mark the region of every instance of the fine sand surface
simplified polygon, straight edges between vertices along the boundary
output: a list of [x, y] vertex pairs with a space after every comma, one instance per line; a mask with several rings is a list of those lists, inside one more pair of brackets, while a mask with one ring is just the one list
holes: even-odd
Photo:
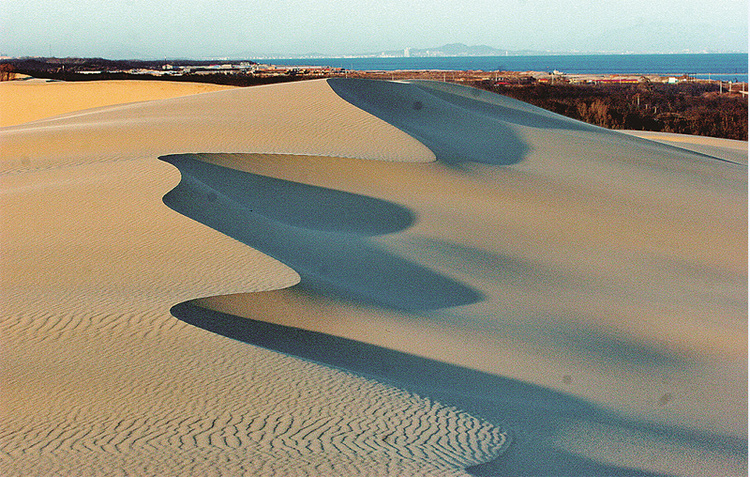
[[33, 78], [28, 78], [21, 80], [0, 82], [0, 127], [6, 127], [81, 110], [126, 103], [170, 98], [222, 90], [232, 88], [227, 86], [197, 83], [152, 81], [126, 81], [120, 80], [106, 81], [72, 82], [52, 81]]
[[82, 111], [0, 130], [1, 232], [0, 475], [656, 475], [745, 475], [747, 469], [747, 143], [713, 140], [693, 151], [680, 146], [686, 139], [665, 134], [648, 140], [579, 123], [500, 96], [449, 84], [341, 79], [238, 89]]
[[748, 148], [748, 143], [744, 141], [710, 138], [710, 137], [686, 135], [682, 134], [667, 134], [658, 132], [646, 131], [637, 131], [629, 130], [624, 132], [646, 139], [671, 145], [722, 159], [739, 161], [747, 164]]

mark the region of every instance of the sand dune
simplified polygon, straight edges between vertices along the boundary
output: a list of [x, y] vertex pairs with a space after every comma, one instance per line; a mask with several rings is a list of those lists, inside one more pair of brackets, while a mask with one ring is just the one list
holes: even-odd
[[[322, 81], [317, 81], [236, 89], [177, 98], [114, 106], [108, 108], [80, 111], [54, 118], [24, 124], [5, 129], [3, 171], [35, 169], [104, 161], [126, 160], [132, 157], [157, 157], [164, 154], [206, 152], [245, 152], [325, 155], [384, 160], [409, 160], [426, 162], [434, 160], [434, 154], [421, 143], [388, 124], [375, 118], [340, 98]], [[384, 140], [373, 141], [373, 136]]]
[[747, 145], [719, 141], [688, 151], [672, 136], [653, 141], [578, 123], [503, 97], [443, 83], [330, 80], [233, 90], [83, 111], [2, 130], [2, 347], [2, 429], [0, 471], [4, 475], [557, 475], [741, 475], [747, 472]]
[[81, 110], [134, 102], [138, 102], [177, 97], [228, 89], [232, 87], [200, 83], [149, 81], [120, 81], [62, 82], [58, 81], [50, 82], [38, 79], [31, 78], [19, 81], [0, 82], [0, 127], [12, 126]]

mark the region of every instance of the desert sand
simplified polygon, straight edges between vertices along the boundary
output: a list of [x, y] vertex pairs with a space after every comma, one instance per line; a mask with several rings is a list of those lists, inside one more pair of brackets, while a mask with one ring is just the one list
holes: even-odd
[[197, 83], [154, 81], [117, 81], [65, 82], [25, 77], [24, 80], [0, 82], [0, 127], [11, 126], [76, 111], [127, 103], [170, 98], [221, 90], [232, 88], [227, 86]]
[[[747, 143], [659, 134], [647, 139], [586, 125], [501, 96], [450, 84], [336, 79], [207, 92], [187, 96], [175, 89], [159, 99], [138, 95], [139, 82], [113, 85], [127, 104], [93, 105], [87, 99], [22, 123], [6, 108], [11, 125], [0, 130], [1, 228], [0, 474], [6, 475], [527, 475], [742, 475], [747, 473]], [[29, 94], [43, 103], [58, 94], [48, 82]]]

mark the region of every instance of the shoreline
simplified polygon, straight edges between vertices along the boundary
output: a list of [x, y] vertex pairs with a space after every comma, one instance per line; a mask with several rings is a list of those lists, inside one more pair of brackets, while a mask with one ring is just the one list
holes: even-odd
[[[145, 72], [133, 73], [121, 71], [69, 72], [60, 72], [44, 74], [24, 72], [17, 73], [25, 77], [12, 79], [9, 81], [25, 81], [32, 79], [73, 82], [83, 82], [111, 80], [172, 81], [194, 83], [210, 83], [237, 86], [249, 86], [278, 82], [340, 77], [351, 78], [384, 79], [430, 79], [461, 82], [494, 80], [503, 77], [526, 77], [543, 82], [564, 82], [574, 84], [596, 83], [617, 81], [635, 83], [642, 81], [673, 84], [689, 82], [697, 83], [734, 85], [733, 90], [748, 90], [748, 81], [733, 81], [717, 77], [734, 75], [730, 73], [677, 74], [671, 75], [653, 73], [568, 73], [560, 71], [514, 70], [493, 70], [413, 69], [353, 69], [297, 65], [264, 65], [250, 73], [204, 71], [199, 73], [185, 74], [153, 70]], [[214, 76], [220, 74], [228, 77], [218, 79]], [[705, 78], [697, 76], [710, 76]]]

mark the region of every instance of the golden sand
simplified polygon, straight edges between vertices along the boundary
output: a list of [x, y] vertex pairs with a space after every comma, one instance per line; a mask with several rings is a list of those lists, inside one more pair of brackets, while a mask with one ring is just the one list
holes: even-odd
[[218, 91], [232, 88], [227, 86], [198, 83], [152, 81], [123, 81], [115, 80], [109, 81], [73, 82], [49, 81], [37, 79], [27, 79], [0, 83], [0, 127], [6, 127], [86, 109], [136, 102], [185, 96], [207, 92]]
[[4, 475], [56, 474], [161, 475], [467, 475], [472, 474], [589, 475], [648, 472], [672, 475], [739, 475], [746, 472], [747, 197], [745, 151], [717, 140], [702, 154], [576, 123], [515, 101], [447, 85], [318, 81], [226, 91], [81, 111], [0, 131], [3, 150], [0, 197], [3, 213], [0, 285], [2, 320], [0, 473]]

